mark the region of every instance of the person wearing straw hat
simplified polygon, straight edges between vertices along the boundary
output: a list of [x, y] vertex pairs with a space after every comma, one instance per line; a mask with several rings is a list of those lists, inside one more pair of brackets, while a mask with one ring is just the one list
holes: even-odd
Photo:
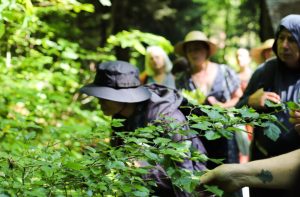
[[274, 55], [272, 50], [273, 42], [274, 44], [274, 39], [273, 38], [265, 40], [261, 46], [256, 47], [252, 49], [251, 50], [250, 54], [253, 60], [258, 64], [260, 64], [264, 62], [268, 59], [272, 57]]
[[[163, 117], [171, 118], [180, 123], [183, 123], [187, 120], [178, 108], [181, 105], [182, 99], [181, 95], [177, 91], [158, 84], [153, 84], [145, 86], [141, 85], [139, 78], [139, 70], [128, 62], [120, 61], [109, 61], [98, 65], [96, 68], [96, 75], [93, 83], [86, 85], [80, 89], [80, 92], [98, 98], [101, 108], [105, 115], [111, 116], [114, 118], [120, 118], [125, 119], [124, 126], [114, 132], [129, 131], [133, 131], [138, 128], [144, 127], [149, 123], [153, 123], [157, 120], [164, 120]], [[182, 191], [172, 184], [166, 173], [161, 166], [157, 166], [157, 168], [150, 172], [146, 179], [154, 179], [157, 185], [154, 189], [154, 195], [161, 196], [190, 196], [186, 191]], [[201, 141], [197, 136], [188, 134], [185, 136], [176, 134], [172, 139], [177, 142], [184, 140], [187, 140], [191, 142], [191, 148], [198, 150], [200, 154], [205, 154], [206, 151]], [[178, 164], [179, 167], [194, 171], [198, 171], [206, 169], [205, 164], [197, 161], [192, 161], [186, 158], [185, 161]], [[111, 142], [112, 146], [119, 146], [124, 143], [121, 139], [117, 137], [116, 133], [113, 133]], [[185, 125], [183, 130], [187, 129]]]
[[[275, 40], [272, 49], [275, 55], [275, 57], [268, 60], [261, 65], [253, 74], [243, 96], [238, 103], [237, 108], [246, 105], [257, 110], [257, 112], [264, 113], [266, 112], [271, 113], [277, 118], [280, 131], [276, 139], [271, 139], [266, 135], [271, 129], [263, 129], [256, 126], [254, 129], [254, 133], [250, 153], [250, 160], [256, 160], [269, 158], [295, 150], [300, 148], [300, 122], [300, 110], [296, 108], [289, 110], [286, 109], [278, 110], [268, 107], [267, 102], [268, 100], [272, 103], [281, 103], [292, 102], [299, 103], [300, 99], [300, 15], [292, 14], [282, 18], [275, 34]], [[250, 192], [251, 196], [271, 196], [275, 197], [284, 196], [285, 191], [279, 190], [274, 190], [250, 188]]]
[[[239, 78], [235, 72], [227, 66], [219, 64], [209, 61], [209, 58], [217, 52], [217, 46], [209, 40], [203, 32], [199, 31], [191, 31], [186, 35], [184, 40], [175, 45], [175, 51], [178, 55], [186, 57], [191, 68], [186, 72], [182, 72], [175, 77], [176, 81], [176, 88], [192, 91], [197, 89], [203, 92], [206, 97], [206, 104], [212, 105], [216, 104], [222, 107], [232, 107], [237, 103], [242, 94]], [[223, 158], [225, 163], [235, 163], [239, 162], [238, 150], [236, 142], [234, 138], [230, 140], [223, 138], [215, 140], [208, 140], [205, 138], [201, 139], [208, 153], [208, 156], [214, 158]], [[215, 168], [218, 164], [208, 161], [207, 166], [209, 168]]]
[[210, 61], [209, 58], [217, 52], [217, 45], [210, 41], [204, 33], [200, 31], [190, 31], [185, 37], [184, 41], [179, 42], [175, 46], [175, 51], [178, 55], [186, 57], [190, 65], [191, 69], [187, 72], [183, 72], [176, 76], [176, 87], [179, 89], [193, 90], [198, 89], [207, 97], [207, 103], [212, 105], [216, 104], [220, 106], [225, 108], [232, 107], [237, 103], [242, 94], [240, 86], [239, 78], [235, 72], [227, 66], [223, 64], [218, 64]]

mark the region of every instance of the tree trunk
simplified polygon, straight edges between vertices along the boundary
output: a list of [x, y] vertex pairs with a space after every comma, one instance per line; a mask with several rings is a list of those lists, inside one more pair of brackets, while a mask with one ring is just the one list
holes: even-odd
[[[115, 0], [113, 1], [112, 2], [112, 8], [111, 17], [110, 28], [108, 28], [107, 36], [108, 35], [112, 35], [117, 33], [123, 30], [127, 30], [129, 22], [128, 19], [127, 15], [128, 9], [128, 0]], [[118, 60], [129, 61], [130, 55], [130, 49], [126, 48], [124, 49], [118, 46], [119, 47], [115, 47], [116, 56]]]

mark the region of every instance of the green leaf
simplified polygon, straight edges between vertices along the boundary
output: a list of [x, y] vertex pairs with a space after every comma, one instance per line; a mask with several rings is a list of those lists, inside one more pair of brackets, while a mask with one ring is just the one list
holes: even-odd
[[183, 89], [182, 92], [183, 97], [185, 97], [188, 101], [190, 103], [194, 105], [198, 105], [203, 104], [206, 98], [206, 97], [202, 91], [198, 89], [191, 91]]
[[24, 136], [26, 140], [34, 139], [36, 136], [36, 132], [32, 132], [28, 133], [28, 134]]
[[139, 42], [134, 42], [134, 47], [139, 53], [144, 54], [145, 54], [146, 50], [144, 46]]
[[139, 167], [133, 170], [133, 171], [138, 173], [141, 174], [148, 174], [149, 173], [148, 169], [145, 169], [141, 167]]
[[149, 151], [147, 151], [143, 154], [146, 154], [144, 155], [150, 159], [154, 160], [158, 160], [159, 158], [159, 156], [158, 155], [153, 153]]
[[220, 189], [216, 186], [214, 186], [204, 185], [204, 186], [206, 190], [207, 191], [213, 193], [218, 196], [220, 197], [223, 196], [224, 191]]
[[278, 110], [283, 110], [285, 107], [283, 103], [274, 103], [274, 102], [267, 99], [266, 101], [265, 99], [265, 106], [269, 107], [270, 108], [274, 108]]
[[150, 192], [148, 191], [150, 190], [145, 187], [140, 185], [136, 185], [133, 187], [140, 191], [146, 192]]
[[219, 132], [220, 134], [228, 139], [231, 139], [233, 137], [233, 133], [226, 129], [220, 129]]
[[219, 159], [209, 158], [209, 160], [217, 164], [222, 164], [224, 160], [225, 159]]
[[42, 165], [41, 170], [45, 173], [46, 177], [51, 177], [53, 175], [54, 169], [47, 166], [43, 166]]
[[201, 111], [205, 112], [213, 121], [217, 121], [225, 119], [224, 118], [218, 111], [205, 109], [203, 108], [201, 108]]
[[178, 151], [182, 151], [185, 152], [190, 148], [191, 142], [189, 141], [186, 141], [182, 142], [171, 142], [168, 147], [174, 148]]
[[132, 185], [128, 184], [124, 184], [123, 186], [122, 184], [121, 190], [126, 193], [133, 191], [132, 190]]
[[123, 123], [121, 123], [125, 121], [125, 119], [112, 119], [111, 124], [112, 127], [122, 127], [123, 125]]
[[259, 114], [257, 112], [256, 113], [254, 109], [250, 108], [251, 109], [244, 107], [240, 109], [239, 110], [240, 114], [241, 114], [243, 119], [248, 118], [250, 118], [255, 119], [259, 117]]
[[115, 161], [111, 163], [110, 168], [120, 169], [124, 169], [125, 168], [125, 164], [121, 161]]
[[155, 139], [154, 142], [155, 144], [163, 146], [168, 144], [171, 140], [167, 138], [163, 138], [159, 137]]
[[0, 21], [0, 40], [3, 35], [4, 35], [5, 31], [5, 26], [3, 22], [4, 21]]
[[207, 131], [206, 131], [204, 136], [205, 136], [207, 140], [212, 140], [219, 139], [221, 136], [219, 133], [209, 130]]
[[138, 197], [144, 197], [149, 196], [149, 192], [146, 192], [137, 191], [133, 192], [134, 195]]
[[264, 135], [265, 135], [273, 141], [275, 141], [279, 138], [281, 131], [279, 127], [275, 124], [271, 122], [267, 122], [266, 125], [268, 126], [264, 128]]
[[67, 48], [64, 52], [63, 50], [62, 57], [63, 57], [67, 59], [71, 59], [74, 60], [78, 59], [78, 54], [73, 50], [69, 48]]
[[140, 197], [149, 196], [150, 191], [149, 190], [149, 189], [143, 186], [139, 185], [134, 185], [134, 189], [135, 187], [138, 191], [133, 192], [134, 195]]
[[106, 184], [104, 182], [100, 182], [97, 184], [97, 188], [98, 188], [102, 191], [107, 191], [107, 189], [108, 189]]
[[285, 104], [287, 104], [287, 108], [291, 110], [300, 110], [300, 104], [290, 101]]
[[190, 159], [194, 160], [195, 159], [197, 161], [203, 162], [207, 162], [208, 161], [208, 157], [204, 154], [200, 154], [197, 150], [197, 152], [193, 152], [192, 158]]
[[195, 124], [193, 124], [192, 123], [191, 128], [194, 128], [203, 130], [207, 130], [211, 128], [212, 124], [211, 122], [205, 121], [201, 121], [203, 122], [199, 122]]
[[83, 168], [83, 167], [85, 167], [80, 164], [76, 162], [68, 162], [64, 165], [67, 167], [74, 170], [79, 170]]
[[96, 149], [94, 149], [94, 148], [89, 146], [85, 146], [85, 150], [86, 149], [92, 152], [92, 153], [96, 153]]
[[177, 155], [177, 154], [176, 150], [172, 149], [162, 149], [161, 153], [162, 152], [165, 154], [173, 155]]
[[2, 152], [1, 150], [0, 154], [0, 158], [5, 158], [6, 159], [10, 157], [6, 152]]

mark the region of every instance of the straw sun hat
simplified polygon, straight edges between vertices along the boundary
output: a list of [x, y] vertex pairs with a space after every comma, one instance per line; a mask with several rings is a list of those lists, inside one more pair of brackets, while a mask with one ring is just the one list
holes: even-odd
[[271, 49], [272, 51], [272, 47], [274, 43], [274, 39], [266, 39], [268, 40], [264, 41], [262, 45], [258, 47], [256, 47], [252, 49], [251, 50], [251, 56], [255, 62], [260, 63], [264, 62], [265, 61], [262, 55], [262, 52], [265, 50]]
[[182, 41], [176, 44], [175, 47], [175, 53], [176, 53], [182, 56], [185, 56], [185, 53], [184, 48], [187, 43], [195, 42], [199, 41], [200, 42], [204, 42], [208, 44], [209, 48], [209, 56], [211, 56], [216, 53], [217, 49], [217, 45], [210, 41], [204, 33], [200, 31], [190, 31], [185, 37], [184, 41]]

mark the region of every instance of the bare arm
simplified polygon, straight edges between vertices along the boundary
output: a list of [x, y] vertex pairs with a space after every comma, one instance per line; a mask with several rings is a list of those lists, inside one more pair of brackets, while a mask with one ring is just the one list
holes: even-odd
[[294, 151], [275, 157], [267, 159], [254, 161], [248, 163], [242, 164], [224, 164], [208, 172], [201, 177], [201, 183], [206, 184], [218, 185], [222, 189], [225, 191], [230, 192], [237, 190], [245, 186], [263, 188], [271, 188], [286, 189], [290, 187], [293, 183], [294, 176], [295, 176], [300, 168], [300, 149]]
[[240, 86], [238, 89], [234, 91], [231, 95], [231, 99], [230, 100], [226, 102], [221, 104], [221, 106], [225, 108], [234, 107], [242, 96], [243, 94], [242, 88]]
[[219, 105], [220, 107], [227, 108], [234, 107], [237, 103], [241, 97], [243, 93], [241, 87], [238, 88], [238, 89], [234, 91], [231, 95], [231, 99], [226, 102], [223, 103], [218, 101], [215, 97], [211, 96], [207, 98], [208, 102], [212, 105]]

